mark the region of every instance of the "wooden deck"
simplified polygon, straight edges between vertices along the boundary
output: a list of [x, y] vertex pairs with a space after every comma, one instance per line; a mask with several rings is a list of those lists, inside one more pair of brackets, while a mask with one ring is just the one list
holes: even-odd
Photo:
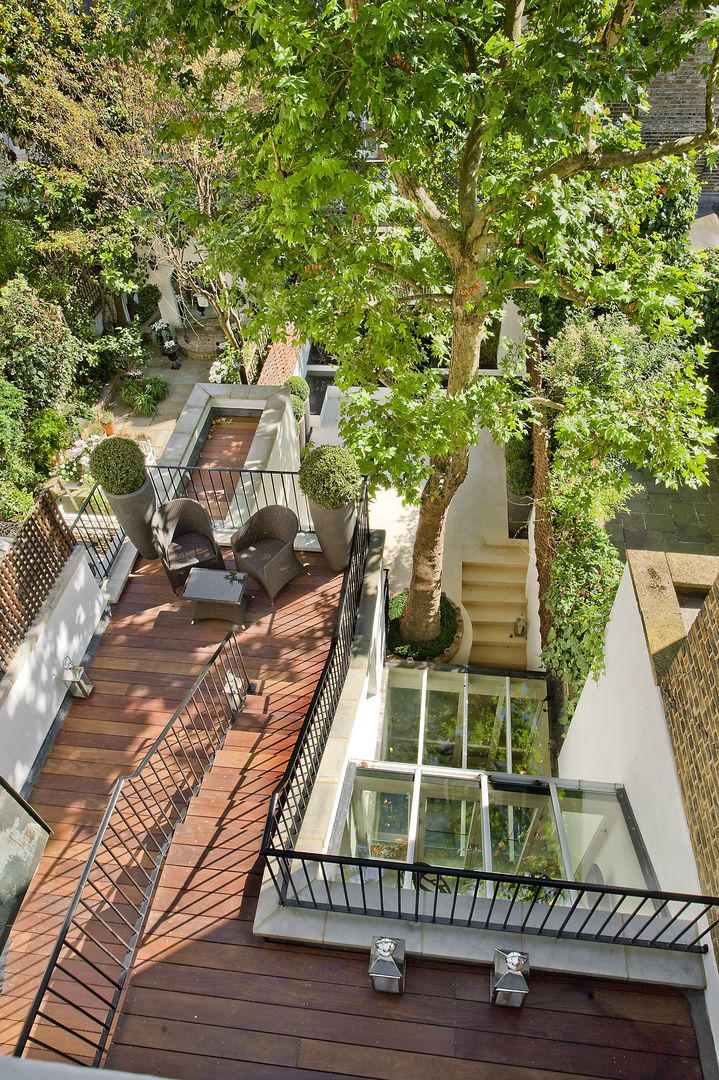
[[[373, 993], [368, 984], [366, 953], [266, 943], [251, 933], [261, 874], [259, 847], [270, 793], [281, 776], [325, 658], [335, 620], [341, 576], [330, 574], [319, 556], [305, 556], [309, 576], [298, 577], [279, 595], [275, 607], [252, 585], [241, 647], [258, 692], [234, 725], [170, 849], [110, 1047], [108, 1067], [185, 1080], [330, 1080], [344, 1076], [383, 1080], [613, 1080], [700, 1080], [701, 1072], [688, 1004], [681, 993], [649, 986], [531, 973], [529, 1001], [521, 1012], [488, 1004], [488, 971], [482, 967], [408, 959], [407, 991], [401, 998]], [[131, 770], [173, 712], [228, 626], [211, 620], [190, 627], [190, 603], [173, 597], [159, 564], [138, 561], [90, 668], [96, 690], [88, 701], [75, 701], [31, 800], [55, 830], [15, 927], [0, 1008], [4, 1053], [10, 1053], [116, 777]], [[373, 924], [366, 920], [368, 942]]]

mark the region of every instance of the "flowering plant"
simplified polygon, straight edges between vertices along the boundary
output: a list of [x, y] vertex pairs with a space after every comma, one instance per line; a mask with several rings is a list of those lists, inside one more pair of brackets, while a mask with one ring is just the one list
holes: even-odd
[[60, 456], [55, 469], [56, 475], [68, 483], [80, 483], [85, 479], [88, 472], [90, 453], [106, 436], [97, 434], [84, 439], [79, 439]]
[[221, 357], [212, 363], [209, 373], [209, 381], [215, 383], [240, 383], [242, 379], [242, 354], [240, 350], [230, 347], [223, 348]]
[[152, 325], [152, 330], [157, 333], [161, 333], [161, 332], [169, 329], [169, 324], [165, 319], [160, 319], [153, 324]]
[[163, 341], [163, 348], [167, 353], [176, 351], [177, 347], [177, 343], [175, 339], [170, 338], [170, 339]]

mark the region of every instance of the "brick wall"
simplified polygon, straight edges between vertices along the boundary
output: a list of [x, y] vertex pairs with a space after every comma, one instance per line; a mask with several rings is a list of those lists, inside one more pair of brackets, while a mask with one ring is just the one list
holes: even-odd
[[282, 386], [287, 378], [293, 374], [301, 351], [301, 341], [294, 340], [295, 334], [294, 324], [290, 323], [284, 328], [287, 335], [287, 341], [275, 341], [271, 345], [263, 365], [258, 382], [262, 385]]
[[[719, 576], [715, 581], [695, 622], [660, 685], [686, 813], [703, 893], [719, 897]], [[719, 927], [713, 933], [715, 953], [719, 959]]]

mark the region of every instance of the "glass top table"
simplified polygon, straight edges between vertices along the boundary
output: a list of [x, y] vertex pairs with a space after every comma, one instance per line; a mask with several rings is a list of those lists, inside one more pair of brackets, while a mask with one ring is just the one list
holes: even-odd
[[192, 622], [206, 618], [224, 619], [241, 624], [246, 602], [245, 590], [248, 574], [234, 570], [222, 570], [194, 568], [190, 571], [183, 590], [183, 598], [190, 599], [195, 602]]

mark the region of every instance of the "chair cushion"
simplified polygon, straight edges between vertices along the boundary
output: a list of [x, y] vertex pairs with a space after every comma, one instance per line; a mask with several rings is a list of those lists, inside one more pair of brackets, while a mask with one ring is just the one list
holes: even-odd
[[263, 567], [279, 552], [287, 546], [287, 541], [275, 538], [262, 538], [244, 547], [235, 553], [237, 558], [250, 560], [256, 567]]
[[170, 544], [167, 551], [168, 563], [173, 569], [183, 567], [188, 565], [193, 566], [205, 560], [214, 558], [216, 554], [213, 544], [205, 535], [195, 532], [189, 532], [174, 539]]

